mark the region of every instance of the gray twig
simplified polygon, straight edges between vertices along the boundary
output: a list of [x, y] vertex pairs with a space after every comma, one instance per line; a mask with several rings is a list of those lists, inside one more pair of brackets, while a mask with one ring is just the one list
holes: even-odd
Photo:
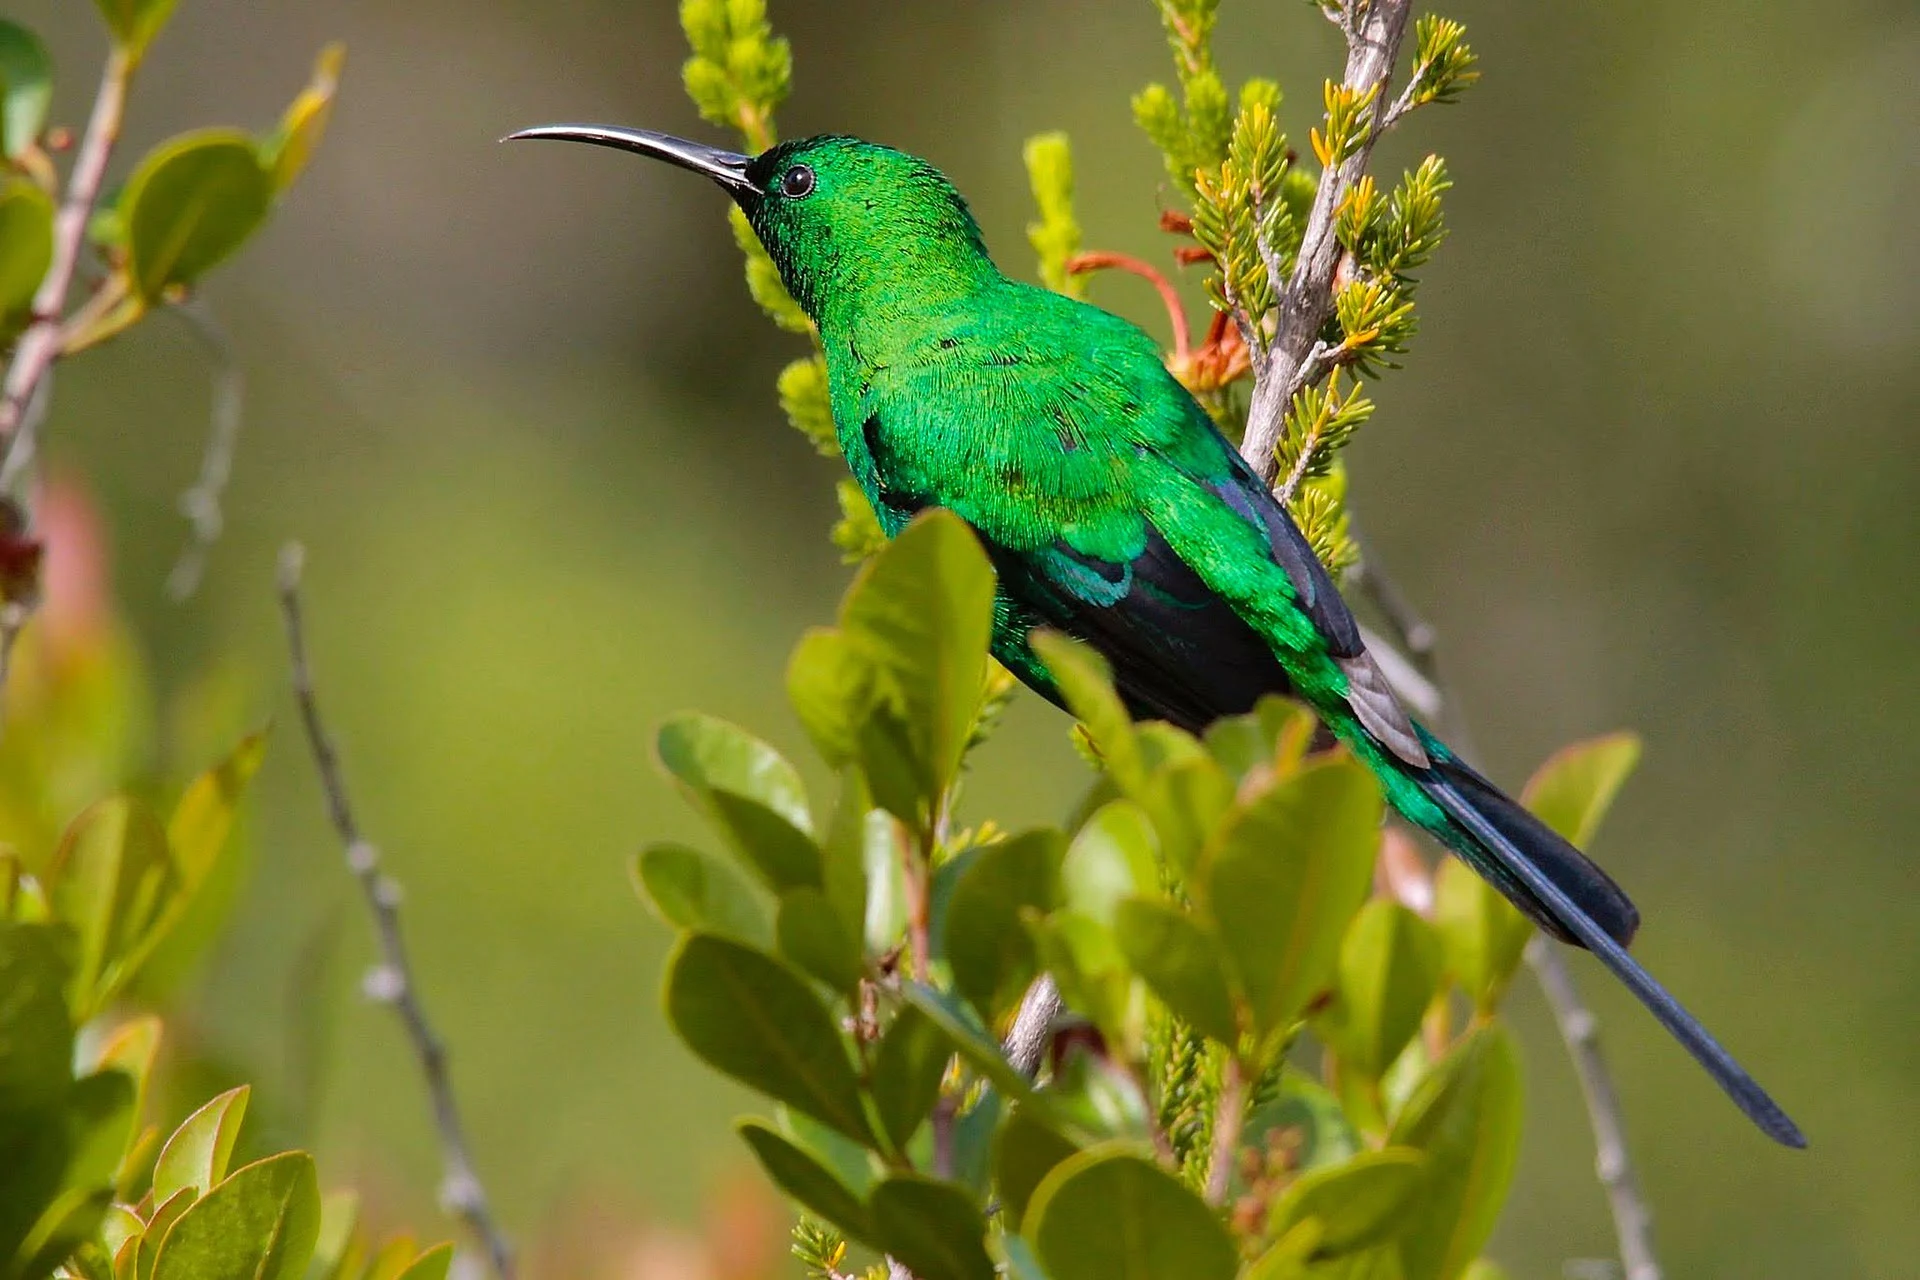
[[[1526, 948], [1525, 957], [1551, 1008], [1580, 1083], [1595, 1140], [1597, 1176], [1607, 1196], [1627, 1280], [1660, 1280], [1662, 1274], [1653, 1248], [1651, 1211], [1641, 1192], [1628, 1150], [1620, 1101], [1599, 1043], [1597, 1018], [1584, 1003], [1563, 957], [1546, 939], [1536, 936]], [[1441, 711], [1432, 718], [1443, 724], [1462, 753], [1472, 756], [1458, 706], [1439, 673], [1437, 631], [1414, 608], [1371, 553], [1364, 550], [1356, 584], [1379, 609], [1407, 656], [1438, 696]]]
[[1043, 973], [1029, 986], [1002, 1046], [1005, 1055], [1013, 1066], [1029, 1079], [1036, 1075], [1051, 1038], [1052, 1026], [1064, 1005], [1052, 975]]
[[320, 715], [308, 660], [299, 590], [304, 558], [303, 547], [289, 543], [280, 557], [278, 585], [290, 656], [292, 686], [333, 826], [344, 846], [347, 864], [359, 883], [375, 927], [381, 960], [367, 975], [363, 987], [370, 998], [390, 1005], [401, 1020], [418, 1058], [429, 1092], [441, 1148], [444, 1174], [439, 1196], [444, 1207], [463, 1221], [483, 1245], [498, 1280], [511, 1280], [515, 1269], [509, 1244], [493, 1220], [486, 1192], [473, 1163], [450, 1080], [446, 1046], [433, 1029], [420, 1000], [402, 935], [398, 908], [403, 894], [398, 883], [382, 871], [378, 851], [365, 837], [355, 820], [337, 754]]
[[1597, 1018], [1584, 1004], [1565, 960], [1544, 938], [1536, 936], [1526, 947], [1525, 958], [1548, 1001], [1578, 1076], [1595, 1138], [1596, 1174], [1608, 1197], [1626, 1280], [1661, 1280], [1662, 1272], [1653, 1249], [1652, 1214], [1639, 1186], [1628, 1151], [1622, 1107], [1599, 1042]]
[[209, 433], [197, 480], [179, 496], [179, 509], [190, 525], [190, 535], [167, 579], [167, 592], [174, 601], [184, 601], [194, 594], [201, 582], [209, 553], [223, 532], [222, 498], [229, 480], [244, 410], [245, 380], [226, 331], [206, 305], [197, 298], [169, 309], [182, 318], [207, 350], [213, 363]]
[[62, 317], [90, 218], [101, 189], [109, 157], [120, 131], [133, 64], [127, 53], [117, 49], [109, 54], [93, 107], [55, 219], [52, 256], [32, 303], [32, 322], [20, 338], [0, 392], [0, 441], [14, 437], [41, 380], [60, 354]]
[[[1339, 210], [1350, 188], [1365, 172], [1379, 129], [1370, 124], [1352, 153], [1322, 174], [1290, 280], [1282, 278], [1277, 270], [1269, 273], [1279, 302], [1277, 330], [1264, 360], [1255, 366], [1255, 385], [1241, 452], [1267, 484], [1273, 484], [1278, 468], [1276, 451], [1293, 398], [1321, 366], [1309, 357], [1333, 304], [1332, 287], [1340, 250], [1335, 230]], [[1411, 13], [1411, 0], [1371, 0], [1356, 23], [1350, 15], [1340, 24], [1349, 41], [1344, 83], [1361, 94], [1375, 93], [1371, 119], [1377, 123], [1386, 107], [1383, 100]]]

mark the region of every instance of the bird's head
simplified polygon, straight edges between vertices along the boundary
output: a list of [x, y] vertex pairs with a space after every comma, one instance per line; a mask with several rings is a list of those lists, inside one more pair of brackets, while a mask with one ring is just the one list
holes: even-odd
[[789, 291], [815, 321], [824, 325], [844, 307], [898, 306], [976, 287], [992, 270], [977, 225], [963, 199], [940, 172], [915, 156], [845, 135], [822, 135], [782, 143], [751, 157], [653, 131], [589, 125], [556, 125], [520, 131], [509, 138], [571, 140], [636, 152], [707, 176], [735, 200], [776, 265]]

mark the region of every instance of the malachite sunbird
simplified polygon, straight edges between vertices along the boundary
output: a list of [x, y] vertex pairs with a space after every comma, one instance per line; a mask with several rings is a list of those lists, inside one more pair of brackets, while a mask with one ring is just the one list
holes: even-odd
[[890, 537], [923, 509], [942, 506], [963, 518], [979, 536], [998, 573], [993, 654], [1043, 697], [1061, 700], [1027, 641], [1035, 627], [1054, 627], [1086, 641], [1106, 657], [1129, 710], [1197, 732], [1219, 717], [1246, 712], [1267, 693], [1302, 699], [1377, 776], [1392, 807], [1471, 865], [1553, 938], [1593, 950], [1770, 1138], [1803, 1147], [1802, 1132], [1724, 1048], [1626, 950], [1640, 920], [1634, 904], [1606, 873], [1456, 756], [1403, 709], [1363, 642], [1353, 615], [1289, 515], [1165, 365], [1158, 344], [1139, 327], [1087, 303], [1009, 278], [994, 266], [966, 202], [935, 167], [905, 153], [845, 136], [811, 136], [748, 157], [651, 131], [568, 125], [529, 129], [512, 137], [571, 140], [633, 151], [708, 176], [740, 206], [795, 299], [819, 328], [839, 446]]

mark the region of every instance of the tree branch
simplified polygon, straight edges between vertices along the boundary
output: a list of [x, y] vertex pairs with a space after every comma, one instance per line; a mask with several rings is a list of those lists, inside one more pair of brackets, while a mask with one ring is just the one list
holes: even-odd
[[191, 525], [189, 538], [167, 579], [167, 592], [176, 601], [185, 601], [196, 591], [203, 576], [208, 555], [223, 531], [222, 497], [229, 480], [244, 409], [245, 379], [225, 330], [203, 302], [193, 300], [170, 309], [185, 320], [208, 351], [213, 363], [209, 434], [197, 479], [179, 498], [179, 509]]
[[[1624, 1117], [1611, 1075], [1598, 1043], [1598, 1020], [1583, 1002], [1572, 975], [1558, 951], [1541, 936], [1534, 937], [1523, 953], [1551, 1008], [1580, 1084], [1595, 1139], [1597, 1175], [1607, 1196], [1626, 1280], [1661, 1280], [1662, 1273], [1653, 1248], [1651, 1212], [1639, 1188], [1626, 1142]], [[1407, 655], [1404, 660], [1416, 668], [1439, 697], [1441, 711], [1432, 718], [1448, 727], [1456, 746], [1470, 756], [1456, 700], [1446, 695], [1446, 686], [1438, 671], [1438, 632], [1412, 606], [1370, 552], [1364, 551], [1356, 585], [1378, 608]]]
[[1662, 1273], [1653, 1249], [1651, 1212], [1641, 1192], [1628, 1152], [1622, 1108], [1598, 1040], [1598, 1024], [1595, 1015], [1585, 1006], [1563, 957], [1543, 937], [1535, 936], [1526, 947], [1525, 958], [1546, 996], [1578, 1076], [1595, 1138], [1597, 1175], [1608, 1197], [1626, 1280], [1661, 1280]]
[[1339, 210], [1353, 184], [1365, 173], [1379, 129], [1386, 91], [1411, 13], [1411, 0], [1370, 0], [1356, 25], [1341, 24], [1349, 43], [1344, 83], [1360, 94], [1374, 93], [1371, 121], [1352, 153], [1321, 175], [1291, 280], [1271, 279], [1279, 300], [1277, 330], [1264, 360], [1255, 366], [1255, 385], [1241, 453], [1270, 486], [1278, 471], [1276, 452], [1289, 404], [1320, 366], [1309, 358], [1333, 305], [1332, 287], [1340, 250], [1335, 230]]
[[1003, 1052], [1013, 1066], [1029, 1079], [1035, 1076], [1051, 1039], [1052, 1025], [1064, 1005], [1052, 975], [1043, 973], [1029, 986], [1002, 1046]]
[[381, 870], [378, 851], [364, 836], [355, 820], [336, 751], [321, 718], [307, 656], [299, 589], [305, 553], [298, 544], [289, 544], [281, 554], [278, 585], [291, 662], [291, 682], [332, 824], [344, 846], [347, 864], [361, 886], [375, 927], [381, 960], [366, 976], [365, 989], [369, 997], [390, 1005], [398, 1014], [418, 1058], [428, 1088], [441, 1148], [444, 1176], [439, 1195], [444, 1206], [463, 1221], [483, 1245], [499, 1280], [510, 1280], [515, 1270], [510, 1248], [493, 1219], [485, 1190], [473, 1164], [449, 1076], [446, 1046], [430, 1025], [417, 991], [399, 920], [400, 885]]
[[1218, 1206], [1224, 1202], [1229, 1185], [1244, 1119], [1246, 1098], [1246, 1081], [1237, 1056], [1228, 1056], [1224, 1066], [1221, 1087], [1214, 1114], [1213, 1129], [1205, 1197], [1208, 1204]]
[[51, 261], [32, 302], [32, 322], [19, 340], [0, 395], [0, 441], [12, 440], [44, 375], [60, 354], [63, 313], [89, 221], [102, 185], [107, 164], [120, 131], [133, 62], [117, 47], [108, 57], [90, 118], [75, 158], [62, 204], [56, 213]]

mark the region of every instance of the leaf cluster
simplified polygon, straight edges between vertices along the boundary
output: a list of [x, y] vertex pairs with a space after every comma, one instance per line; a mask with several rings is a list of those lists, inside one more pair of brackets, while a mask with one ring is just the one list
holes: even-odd
[[263, 755], [264, 740], [256, 733], [183, 789], [165, 822], [145, 802], [125, 794], [97, 802], [76, 816], [37, 870], [11, 848], [0, 850], [0, 1119], [0, 1273], [7, 1280], [222, 1280], [226, 1277], [442, 1280], [452, 1254], [447, 1246], [422, 1252], [403, 1239], [376, 1250], [354, 1225], [352, 1197], [321, 1200], [311, 1156], [294, 1150], [233, 1166], [249, 1092], [243, 1087], [221, 1094], [172, 1127], [155, 1121], [151, 1099], [163, 1030], [159, 1017], [125, 1012], [129, 997], [153, 990], [155, 971], [173, 969], [210, 943], [222, 920], [236, 852], [232, 835], [241, 802]]
[[1084, 279], [1070, 272], [1069, 265], [1082, 247], [1082, 230], [1075, 215], [1073, 166], [1070, 142], [1065, 133], [1053, 132], [1028, 138], [1022, 154], [1040, 219], [1028, 224], [1027, 232], [1030, 243], [1038, 257], [1042, 282], [1050, 289], [1077, 297], [1084, 296]]
[[[1033, 647], [1073, 712], [1100, 774], [1066, 826], [1008, 833], [958, 824], [959, 785], [995, 688], [987, 649], [994, 581], [984, 553], [962, 521], [934, 510], [874, 555], [848, 593], [836, 626], [807, 634], [789, 664], [788, 694], [814, 748], [839, 779], [833, 804], [816, 808], [792, 763], [747, 731], [701, 715], [676, 716], [660, 731], [660, 762], [715, 831], [720, 853], [667, 844], [642, 851], [633, 868], [642, 897], [678, 932], [663, 993], [670, 1026], [702, 1061], [769, 1098], [775, 1114], [737, 1127], [770, 1179], [812, 1218], [795, 1247], [815, 1274], [846, 1274], [848, 1249], [893, 1257], [923, 1280], [989, 1280], [997, 1271], [1062, 1280], [1110, 1276], [1329, 1277], [1385, 1272], [1414, 1280], [1454, 1280], [1475, 1264], [1506, 1193], [1517, 1152], [1521, 1080], [1512, 1042], [1496, 1011], [1530, 929], [1503, 898], [1452, 862], [1440, 872], [1430, 915], [1374, 891], [1382, 799], [1368, 770], [1342, 752], [1315, 752], [1311, 713], [1277, 698], [1196, 738], [1163, 724], [1134, 725], [1097, 656], [1062, 636], [1038, 633]], [[1574, 749], [1550, 763], [1527, 794], [1546, 820], [1584, 838], [1632, 763], [1630, 742]], [[1050, 974], [1083, 1030], [1063, 1037], [1037, 1080], [1020, 1074], [998, 1043], [1031, 981]]]

